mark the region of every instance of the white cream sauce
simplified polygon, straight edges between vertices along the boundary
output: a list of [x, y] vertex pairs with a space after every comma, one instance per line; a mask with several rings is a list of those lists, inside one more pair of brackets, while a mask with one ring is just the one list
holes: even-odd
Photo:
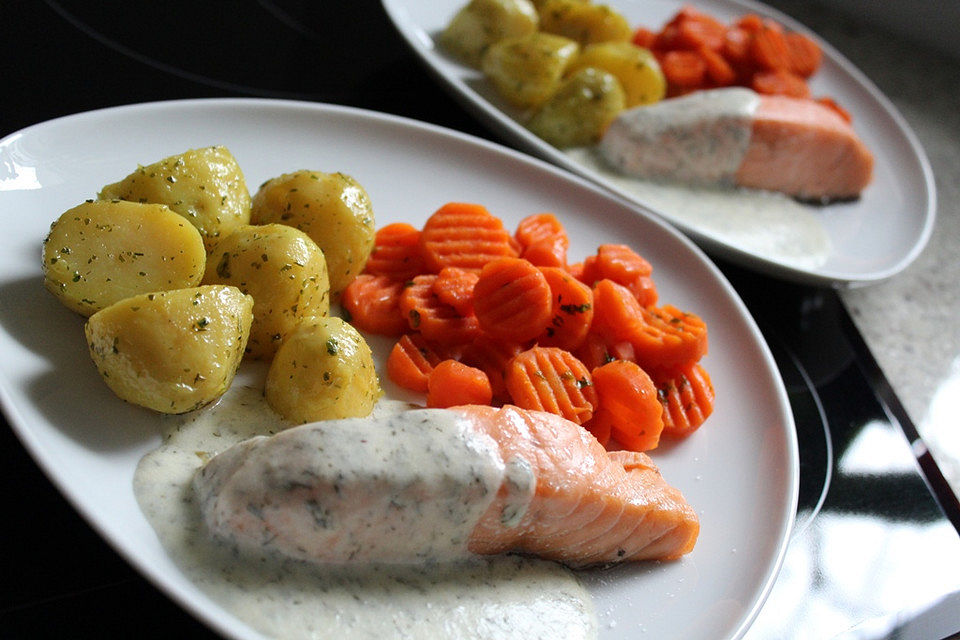
[[[160, 540], [188, 578], [224, 608], [267, 636], [297, 639], [328, 637], [357, 638], [523, 638], [596, 638], [598, 624], [590, 597], [571, 571], [555, 563], [510, 556], [414, 566], [371, 565], [343, 567], [321, 566], [261, 552], [238, 553], [235, 546], [216, 541], [203, 525], [192, 483], [198, 469], [216, 454], [241, 441], [287, 427], [264, 403], [259, 390], [235, 385], [216, 406], [167, 420], [162, 446], [142, 459], [133, 481], [137, 500]], [[532, 488], [522, 461], [507, 461], [503, 471], [517, 490], [517, 499]], [[399, 408], [387, 400], [378, 405], [375, 414], [388, 415]]]
[[798, 268], [815, 268], [824, 264], [831, 254], [831, 242], [817, 211], [781, 193], [719, 185], [689, 185], [663, 181], [643, 180], [623, 175], [612, 171], [593, 148], [573, 148], [565, 150], [568, 157], [598, 176], [612, 188], [658, 212], [669, 220], [697, 230], [701, 234], [751, 254]]

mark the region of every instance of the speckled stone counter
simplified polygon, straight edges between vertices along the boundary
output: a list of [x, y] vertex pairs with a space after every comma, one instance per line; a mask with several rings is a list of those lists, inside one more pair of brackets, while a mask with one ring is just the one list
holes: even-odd
[[960, 495], [960, 65], [960, 59], [907, 38], [856, 22], [830, 8], [791, 0], [778, 0], [769, 3], [810, 27], [852, 61], [891, 100], [911, 126], [925, 150], [934, 172], [937, 194], [936, 222], [932, 236], [924, 252], [904, 271], [883, 283], [841, 291], [841, 296], [862, 335], [926, 444], [956, 491]]

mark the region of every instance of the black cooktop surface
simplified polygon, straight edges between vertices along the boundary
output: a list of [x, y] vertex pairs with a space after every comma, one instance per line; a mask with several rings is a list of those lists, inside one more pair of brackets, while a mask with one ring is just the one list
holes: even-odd
[[[960, 593], [955, 580], [942, 578], [943, 570], [924, 571], [925, 563], [953, 562], [953, 574], [960, 573], [960, 507], [851, 321], [835, 291], [784, 283], [717, 261], [756, 318], [776, 358], [789, 393], [800, 442], [801, 482], [797, 522], [780, 577], [748, 638], [941, 638], [960, 631]], [[414, 118], [501, 142], [450, 98], [406, 48], [378, 4], [249, 0], [203, 3], [111, 3], [27, 0], [0, 6], [3, 99], [0, 103], [0, 136], [55, 117], [115, 105], [182, 98], [253, 96], [310, 100], [365, 108]], [[0, 591], [0, 636], [13, 638], [202, 637], [214, 635], [156, 590], [112, 551], [61, 497], [28, 456], [9, 428], [2, 428], [0, 442], [4, 455], [2, 497], [8, 508], [0, 564], [6, 579]]]

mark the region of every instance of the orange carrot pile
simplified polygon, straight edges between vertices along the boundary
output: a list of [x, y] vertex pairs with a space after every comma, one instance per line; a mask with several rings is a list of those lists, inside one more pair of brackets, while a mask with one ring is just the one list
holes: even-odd
[[[667, 96], [679, 96], [697, 90], [732, 86], [744, 86], [763, 94], [807, 98], [811, 97], [808, 81], [821, 67], [822, 51], [814, 40], [802, 33], [788, 32], [776, 21], [753, 14], [746, 14], [729, 24], [694, 8], [685, 5], [658, 32], [642, 27], [635, 31], [632, 42], [653, 52], [660, 64], [668, 85]], [[829, 98], [817, 98], [820, 103], [832, 108], [849, 122], [850, 114]]]
[[354, 324], [363, 331], [399, 337], [387, 360], [387, 376], [400, 387], [425, 395], [429, 407], [446, 407], [461, 404], [507, 404], [556, 413], [588, 429], [604, 446], [642, 451], [655, 448], [662, 437], [683, 438], [698, 428], [713, 411], [714, 394], [710, 379], [700, 362], [707, 350], [707, 328], [699, 317], [670, 305], [659, 305], [651, 264], [628, 246], [608, 243], [579, 263], [568, 264], [569, 237], [559, 219], [545, 212], [523, 218], [513, 234], [505, 229], [501, 221], [477, 204], [448, 203], [432, 215], [420, 231], [407, 224], [387, 225], [376, 234], [374, 250], [365, 270], [345, 290], [342, 301]]

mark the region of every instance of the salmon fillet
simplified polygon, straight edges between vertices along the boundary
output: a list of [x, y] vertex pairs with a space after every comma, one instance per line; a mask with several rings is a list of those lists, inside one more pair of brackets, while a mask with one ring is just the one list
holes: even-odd
[[726, 88], [699, 92], [624, 111], [611, 124], [599, 145], [600, 154], [612, 168], [623, 174], [644, 179], [665, 180], [701, 185], [722, 184], [778, 191], [803, 199], [825, 201], [857, 197], [872, 180], [873, 155], [847, 122], [833, 110], [814, 101], [780, 96], [764, 96], [744, 88]]
[[471, 535], [469, 549], [484, 554], [521, 551], [574, 566], [623, 561], [678, 558], [692, 550], [699, 532], [698, 519], [679, 491], [666, 483], [649, 456], [634, 452], [607, 452], [589, 432], [554, 414], [524, 410], [511, 406], [500, 408], [470, 406], [456, 408], [497, 441], [505, 462], [518, 455], [530, 462], [537, 481], [534, 495], [525, 514], [515, 526], [504, 526], [502, 514], [509, 501], [509, 488], [504, 486]]
[[213, 458], [195, 477], [194, 485], [205, 525], [215, 537], [243, 547], [320, 563], [376, 562], [409, 563], [455, 560], [474, 554], [526, 553], [576, 566], [650, 559], [675, 559], [692, 550], [699, 532], [698, 519], [679, 491], [666, 483], [649, 457], [642, 453], [606, 451], [588, 431], [556, 415], [511, 407], [470, 406], [409, 411], [381, 419], [353, 419], [314, 423], [243, 442]]
[[735, 177], [736, 185], [780, 191], [805, 199], [827, 200], [857, 197], [872, 179], [873, 156], [848, 123], [833, 110], [813, 101], [779, 96], [762, 96], [753, 116], [750, 143]]

